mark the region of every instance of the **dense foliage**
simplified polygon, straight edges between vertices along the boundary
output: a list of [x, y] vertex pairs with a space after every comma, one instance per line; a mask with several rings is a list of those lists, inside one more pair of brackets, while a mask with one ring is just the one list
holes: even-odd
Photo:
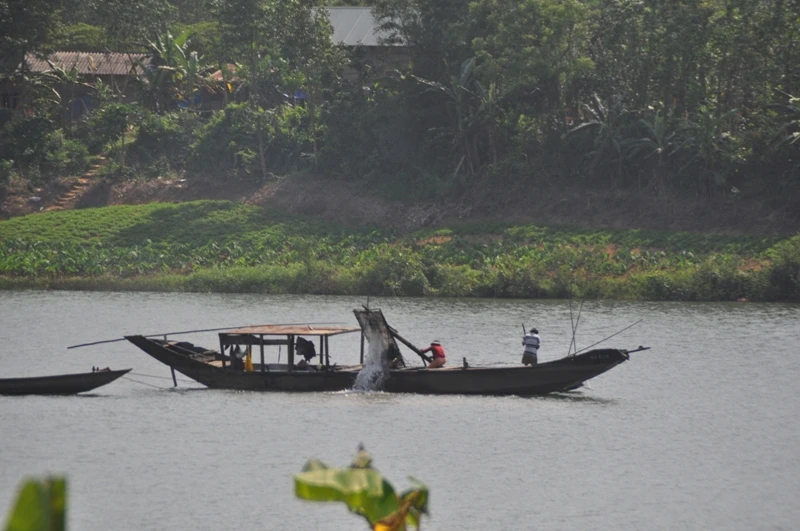
[[532, 226], [465, 226], [401, 235], [375, 229], [350, 230], [238, 204], [208, 201], [178, 204], [156, 204], [46, 213], [0, 222], [0, 285], [7, 287], [99, 288], [278, 293], [306, 293], [537, 298], [541, 297], [640, 298], [664, 300], [769, 300], [800, 301], [800, 236], [787, 239], [704, 235], [639, 231], [586, 230]]
[[[427, 197], [458, 192], [483, 179], [499, 187], [518, 180], [548, 186], [630, 190], [656, 197], [666, 213], [681, 198], [757, 197], [789, 217], [800, 213], [800, 5], [797, 0], [681, 0], [676, 2], [607, 0], [374, 0], [375, 12], [390, 40], [405, 43], [408, 58], [393, 75], [384, 75], [357, 50], [333, 47], [325, 11], [313, 3], [266, 0], [147, 0], [98, 2], [63, 0], [33, 26], [25, 22], [42, 14], [44, 0], [1, 0], [4, 34], [3, 61], [21, 57], [19, 53], [64, 47], [147, 51], [156, 68], [144, 70], [137, 112], [127, 114], [125, 125], [134, 142], [118, 146], [137, 155], [118, 157], [120, 176], [206, 171], [223, 179], [233, 176], [264, 180], [293, 170], [315, 168], [337, 177], [369, 182], [396, 196]], [[67, 160], [80, 155], [81, 127], [61, 123], [64, 91], [56, 99], [49, 87], [83, 83], [67, 72], [37, 77], [23, 71], [19, 80], [29, 93], [25, 111], [3, 118], [2, 138], [14, 137], [13, 146], [0, 146], [0, 159], [13, 162], [14, 174], [38, 177], [79, 171], [81, 165]], [[225, 93], [230, 108], [192, 120], [194, 95], [202, 88]], [[345, 61], [355, 74], [355, 83], [342, 79]], [[50, 120], [63, 138], [46, 137], [53, 132], [41, 124]], [[112, 150], [113, 136], [91, 139]], [[155, 139], [160, 147], [151, 160], [146, 157]], [[300, 90], [306, 95], [300, 106], [292, 96]], [[207, 76], [221, 68], [223, 81]], [[28, 147], [48, 154], [28, 153]]]
[[[607, 190], [644, 195], [668, 217], [684, 199], [720, 204], [745, 197], [765, 204], [779, 216], [796, 220], [800, 214], [800, 15], [799, 0], [680, 0], [676, 2], [609, 0], [376, 0], [371, 3], [388, 41], [397, 43], [394, 72], [384, 72], [362, 49], [334, 46], [324, 8], [312, 2], [265, 0], [137, 0], [130, 2], [0, 0], [0, 73], [23, 92], [16, 108], [0, 110], [0, 201], [13, 178], [44, 187], [55, 177], [83, 173], [94, 154], [110, 153], [101, 177], [121, 179], [196, 175], [261, 182], [301, 170], [365, 184], [398, 198], [428, 198], [525, 184], [526, 189]], [[800, 300], [800, 240], [753, 240], [611, 231], [574, 231], [526, 227], [463, 228], [398, 237], [379, 231], [344, 232], [220, 202], [175, 206], [157, 205], [49, 215], [0, 223], [0, 269], [5, 285], [106, 286], [119, 288], [524, 297], [577, 295], [692, 300]], [[146, 52], [132, 102], [115, 88], [61, 67], [40, 75], [15, 66], [23, 55], [65, 48]], [[75, 114], [76, 93], [89, 90], [94, 102], [92, 112]], [[198, 103], [201, 92], [222, 98], [223, 108], [208, 112]]]

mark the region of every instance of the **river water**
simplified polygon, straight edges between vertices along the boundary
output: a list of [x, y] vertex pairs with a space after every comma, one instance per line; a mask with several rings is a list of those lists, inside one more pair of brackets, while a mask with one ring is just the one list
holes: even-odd
[[[24, 476], [56, 473], [68, 476], [68, 528], [83, 531], [189, 529], [347, 530], [367, 527], [340, 504], [302, 502], [294, 497], [292, 478], [312, 456], [335, 466], [347, 466], [361, 442], [373, 456], [375, 466], [400, 490], [410, 487], [409, 475], [429, 485], [431, 517], [423, 522], [425, 530], [576, 529], [611, 530], [672, 529], [796, 529], [800, 523], [800, 401], [798, 397], [800, 328], [800, 305], [585, 302], [576, 337], [579, 349], [637, 322], [644, 321], [602, 344], [618, 348], [652, 347], [572, 393], [537, 398], [397, 395], [378, 393], [275, 394], [209, 390], [181, 379], [173, 389], [168, 369], [124, 341], [68, 350], [66, 346], [136, 333], [148, 334], [263, 323], [336, 322], [355, 326], [352, 309], [368, 302], [363, 298], [341, 297], [61, 292], [0, 292], [0, 377], [83, 372], [93, 367], [132, 368], [135, 374], [81, 397], [0, 397], [0, 519], [5, 517]], [[520, 363], [522, 325], [538, 327], [542, 340], [540, 362], [566, 355], [572, 337], [569, 301], [373, 299], [368, 304], [384, 309], [390, 324], [418, 346], [439, 338], [453, 364], [466, 357], [472, 365]], [[347, 364], [358, 361], [358, 335], [331, 338], [332, 362]], [[182, 337], [215, 347], [215, 333]]]

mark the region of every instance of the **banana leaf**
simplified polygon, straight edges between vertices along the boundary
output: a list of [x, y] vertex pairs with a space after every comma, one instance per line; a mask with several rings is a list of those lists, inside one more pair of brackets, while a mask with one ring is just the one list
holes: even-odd
[[15, 504], [5, 527], [5, 531], [64, 531], [66, 524], [66, 479], [59, 477], [42, 480], [29, 480], [21, 487]]

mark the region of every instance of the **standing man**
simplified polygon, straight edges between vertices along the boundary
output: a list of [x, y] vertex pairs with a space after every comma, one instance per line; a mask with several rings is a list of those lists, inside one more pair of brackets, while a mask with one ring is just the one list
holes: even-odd
[[440, 368], [445, 365], [446, 361], [445, 353], [443, 348], [438, 340], [433, 340], [429, 347], [422, 350], [421, 353], [432, 352], [433, 356], [432, 360], [427, 367], [430, 369]]
[[525, 334], [523, 338], [524, 354], [523, 352], [522, 363], [527, 366], [528, 365], [532, 366], [537, 364], [538, 360], [538, 350], [540, 346], [540, 338], [538, 334], [538, 330], [535, 328], [531, 328], [529, 333]]

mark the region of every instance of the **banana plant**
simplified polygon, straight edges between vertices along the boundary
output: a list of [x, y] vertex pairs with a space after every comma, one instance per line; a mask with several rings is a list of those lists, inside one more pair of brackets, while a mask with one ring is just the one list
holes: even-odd
[[5, 527], [5, 531], [64, 531], [66, 527], [66, 480], [62, 477], [52, 477], [41, 480], [31, 479], [25, 482], [18, 492], [17, 500], [10, 514]]
[[724, 164], [725, 159], [731, 159], [731, 138], [729, 133], [731, 121], [738, 115], [738, 110], [734, 109], [719, 116], [707, 107], [701, 106], [693, 120], [686, 120], [676, 129], [676, 138], [680, 139], [676, 144], [676, 150], [688, 154], [688, 160], [680, 169], [681, 173], [690, 166], [700, 167], [704, 176], [701, 184], [703, 193], [709, 196], [713, 195], [714, 189], [726, 182], [726, 177], [719, 167], [732, 167], [732, 164]]
[[475, 84], [479, 105], [474, 122], [480, 128], [485, 129], [493, 164], [498, 163], [498, 150], [499, 140], [497, 130], [497, 124], [501, 117], [501, 112], [499, 104], [499, 91], [495, 81], [490, 81], [486, 87], [476, 79]]
[[473, 105], [477, 97], [473, 89], [473, 76], [476, 65], [476, 58], [472, 57], [462, 62], [457, 74], [450, 74], [447, 84], [424, 79], [414, 75], [410, 76], [418, 82], [446, 96], [453, 112], [453, 123], [449, 135], [452, 139], [453, 146], [459, 150], [461, 157], [455, 171], [457, 175], [462, 165], [466, 162], [468, 173], [474, 174], [478, 163], [477, 156], [473, 148], [469, 133], [469, 127], [473, 112]]
[[169, 32], [162, 36], [157, 37], [155, 41], [147, 41], [146, 45], [149, 51], [149, 58], [140, 60], [139, 65], [143, 74], [143, 78], [140, 82], [141, 88], [141, 97], [147, 106], [156, 112], [160, 112], [174, 106], [179, 100], [187, 100], [190, 107], [196, 86], [202, 82], [202, 77], [209, 68], [202, 65], [202, 57], [195, 52], [188, 51], [188, 42], [189, 32], [185, 31], [175, 38]]
[[94, 88], [89, 84], [81, 81], [76, 61], [69, 70], [48, 60], [47, 62], [51, 70], [47, 73], [54, 78], [59, 84], [68, 86], [70, 91], [69, 100], [67, 103], [68, 107], [68, 115], [64, 114], [70, 121], [74, 119], [74, 111], [73, 104], [75, 100], [75, 91], [77, 87], [82, 86], [90, 89]]
[[398, 495], [393, 486], [372, 466], [372, 457], [360, 446], [351, 466], [342, 469], [332, 468], [317, 460], [308, 460], [301, 473], [295, 476], [295, 493], [298, 498], [311, 501], [333, 501], [345, 503], [349, 510], [365, 519], [373, 531], [405, 531], [410, 524], [419, 530], [422, 514], [428, 514], [428, 488], [411, 478], [417, 486]]
[[800, 141], [800, 97], [788, 96], [788, 100], [786, 104], [775, 104], [767, 106], [781, 112], [784, 117], [784, 122], [781, 126], [773, 141], [774, 146], [778, 149], [793, 146]]
[[584, 122], [572, 128], [566, 133], [565, 138], [571, 138], [586, 133], [593, 135], [593, 141], [592, 150], [585, 154], [590, 158], [589, 170], [593, 172], [608, 167], [616, 188], [616, 180], [622, 173], [621, 167], [623, 160], [621, 141], [625, 124], [629, 121], [630, 114], [625, 108], [621, 99], [617, 98], [610, 104], [603, 101], [598, 95], [594, 94], [590, 104], [584, 104], [582, 108], [588, 119]]
[[[664, 197], [666, 193], [667, 160], [674, 150], [675, 131], [671, 127], [671, 112], [665, 116], [662, 112], [658, 112], [651, 121], [640, 119], [639, 123], [644, 133], [642, 137], [625, 139], [620, 143], [620, 147], [628, 161], [650, 167], [657, 195]], [[641, 180], [639, 180], [639, 188], [641, 188]]]

